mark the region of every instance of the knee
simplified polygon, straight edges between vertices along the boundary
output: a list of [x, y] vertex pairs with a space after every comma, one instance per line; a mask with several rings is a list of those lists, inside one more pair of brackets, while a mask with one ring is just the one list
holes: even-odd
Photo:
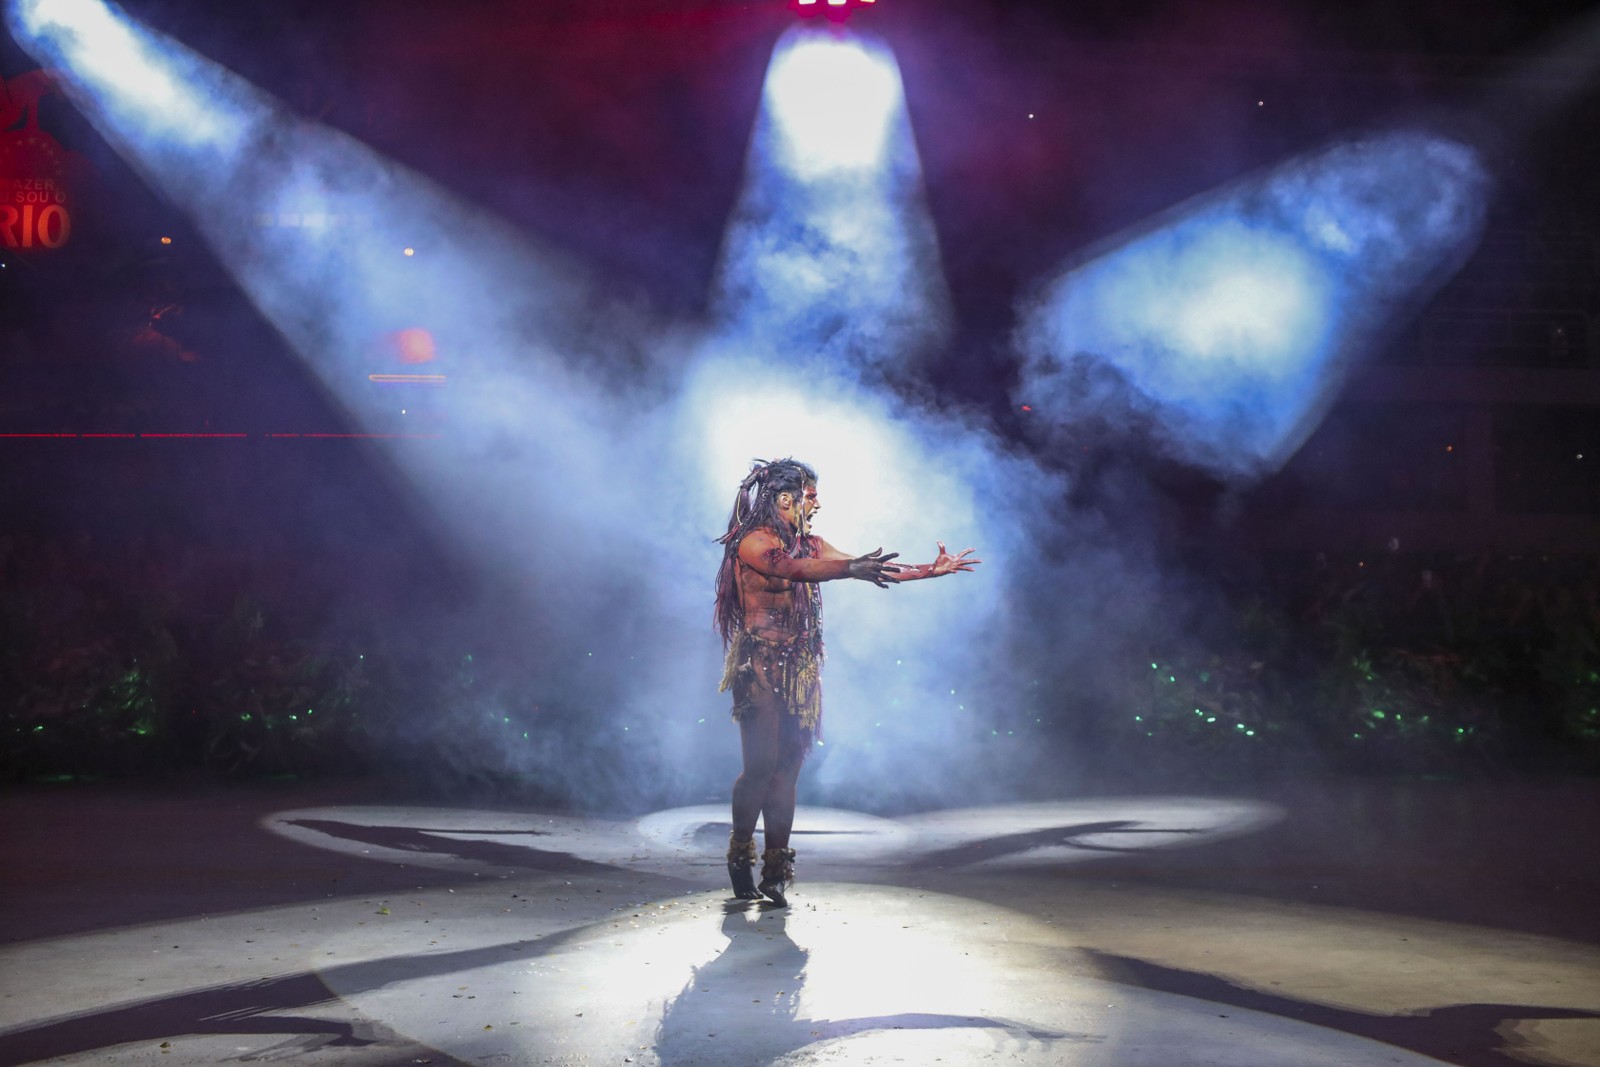
[[764, 788], [771, 784], [781, 773], [776, 761], [754, 761], [746, 764], [736, 784], [743, 783]]

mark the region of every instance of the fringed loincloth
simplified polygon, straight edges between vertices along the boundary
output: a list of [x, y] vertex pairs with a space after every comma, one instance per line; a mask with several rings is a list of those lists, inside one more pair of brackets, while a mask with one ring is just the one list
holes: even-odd
[[741, 630], [735, 636], [729, 647], [719, 692], [733, 691], [732, 717], [737, 723], [750, 708], [778, 703], [785, 731], [797, 727], [800, 742], [807, 750], [821, 735], [821, 717], [820, 659], [807, 645], [803, 637], [795, 636], [779, 641]]

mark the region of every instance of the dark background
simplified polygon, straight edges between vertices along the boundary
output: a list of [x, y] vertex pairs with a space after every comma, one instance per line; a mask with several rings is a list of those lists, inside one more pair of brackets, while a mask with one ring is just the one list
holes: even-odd
[[[1515, 71], [1517, 61], [1578, 40], [1589, 5], [1570, 3], [1005, 3], [881, 0], [855, 23], [888, 39], [898, 57], [957, 318], [957, 335], [930, 376], [942, 397], [984, 409], [1024, 448], [1029, 427], [1008, 399], [1014, 301], [1071, 254], [1187, 198], [1340, 135], [1438, 108], [1507, 112], [1552, 91], [1565, 106], [1507, 140], [1488, 238], [1465, 271], [1351, 381], [1344, 399], [1284, 472], [1241, 494], [1124, 442], [1070, 459], [1079, 506], [1118, 510], [1103, 488], [1133, 473], [1188, 520], [1166, 552], [1172, 568], [1230, 575], [1242, 676], [1280, 632], [1309, 664], [1348, 666], [1352, 641], [1421, 699], [1494, 708], [1495, 737], [1466, 756], [1399, 737], [1385, 767], [1593, 768], [1596, 738], [1596, 548], [1600, 538], [1600, 406], [1595, 198], [1599, 112], [1592, 73], [1574, 61], [1536, 76]], [[7, 680], [15, 693], [8, 776], [202, 765], [221, 770], [323, 770], [361, 761], [360, 729], [310, 735], [283, 712], [307, 686], [357, 705], [459, 681], [459, 650], [432, 647], [418, 622], [486, 580], [448, 553], [363, 441], [265, 435], [354, 432], [210, 257], [175, 205], [156, 198], [61, 98], [46, 97], [41, 121], [92, 173], [74, 241], [54, 256], [0, 254], [0, 434], [245, 433], [249, 438], [0, 438]], [[596, 266], [620, 290], [685, 320], [702, 314], [773, 41], [796, 17], [786, 5], [659, 0], [453, 4], [407, 0], [217, 5], [196, 1], [127, 4], [129, 13], [500, 217]], [[354, 645], [392, 650], [393, 677], [344, 677], [331, 667]], [[1348, 692], [1294, 744], [1322, 750], [1347, 742]], [[35, 65], [10, 40], [0, 41], [0, 74], [11, 78]], [[155, 757], [129, 755], [128, 736], [168, 738]], [[263, 704], [243, 728], [233, 713], [244, 693]], [[1250, 612], [1264, 604], [1273, 621], [1252, 638]], [[276, 715], [280, 737], [250, 733]], [[1192, 747], [1174, 728], [1175, 759]]]

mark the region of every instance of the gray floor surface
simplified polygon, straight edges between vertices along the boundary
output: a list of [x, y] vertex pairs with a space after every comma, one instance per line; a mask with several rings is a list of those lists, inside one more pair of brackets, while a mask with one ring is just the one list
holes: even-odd
[[494, 805], [404, 800], [378, 782], [236, 786], [54, 785], [12, 789], [0, 802], [0, 1065], [280, 1062], [386, 1067], [410, 1064], [825, 1064], [1322, 1065], [1600, 1065], [1600, 788], [1594, 783], [1327, 782], [1168, 793], [1143, 791], [888, 818], [812, 807], [799, 814], [799, 877], [787, 910], [730, 901], [723, 868], [726, 811], [707, 805], [612, 820]]

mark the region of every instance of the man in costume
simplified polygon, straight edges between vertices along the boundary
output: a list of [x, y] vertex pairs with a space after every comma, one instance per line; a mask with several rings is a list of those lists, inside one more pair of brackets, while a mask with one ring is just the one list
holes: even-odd
[[[799, 770], [821, 731], [820, 670], [823, 654], [820, 582], [849, 578], [869, 581], [880, 587], [970, 570], [982, 561], [970, 558], [973, 548], [951, 556], [940, 541], [934, 563], [915, 565], [893, 563], [898, 554], [879, 550], [851, 557], [810, 532], [810, 519], [819, 508], [815, 470], [793, 459], [756, 462], [738, 492], [722, 543], [725, 554], [717, 576], [715, 623], [728, 651], [720, 690], [733, 692], [733, 718], [740, 725], [743, 771], [734, 784], [728, 866], [735, 894], [742, 899], [768, 898], [782, 907], [793, 876], [794, 849], [789, 848]], [[766, 849], [761, 855], [761, 882], [755, 884], [755, 826], [759, 815], [763, 823]]]

